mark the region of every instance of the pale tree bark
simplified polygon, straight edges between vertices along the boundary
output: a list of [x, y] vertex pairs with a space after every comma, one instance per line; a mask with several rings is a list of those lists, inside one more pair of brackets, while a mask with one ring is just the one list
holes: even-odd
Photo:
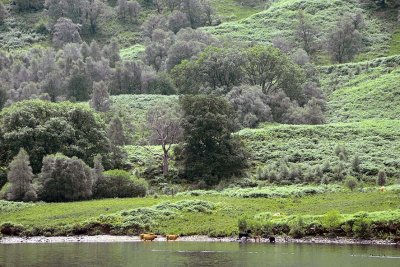
[[147, 127], [151, 130], [150, 143], [157, 145], [161, 145], [163, 152], [163, 165], [162, 167], [163, 175], [167, 175], [169, 171], [169, 152], [171, 148], [172, 144], [177, 143], [181, 137], [180, 115], [177, 106], [169, 106], [165, 104], [161, 104], [154, 107], [148, 111], [147, 116]]

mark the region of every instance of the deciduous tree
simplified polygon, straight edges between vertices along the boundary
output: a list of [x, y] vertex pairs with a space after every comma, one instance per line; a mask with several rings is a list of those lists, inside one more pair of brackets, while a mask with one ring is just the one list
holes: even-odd
[[214, 184], [223, 179], [229, 178], [235, 174], [240, 174], [247, 164], [246, 155], [241, 143], [237, 138], [232, 136], [234, 128], [235, 113], [233, 109], [225, 99], [220, 97], [200, 95], [194, 96], [184, 96], [180, 101], [183, 112], [183, 119], [182, 126], [184, 130], [183, 135], [184, 142], [183, 149], [179, 156], [187, 178], [192, 180], [201, 179], [210, 184]]
[[163, 174], [167, 176], [169, 169], [169, 152], [172, 144], [176, 144], [180, 139], [182, 131], [180, 124], [181, 117], [179, 113], [178, 107], [172, 107], [169, 105], [164, 104], [160, 104], [150, 109], [147, 114], [147, 126], [151, 131], [150, 141], [152, 144], [161, 145], [163, 152]]
[[337, 22], [336, 27], [333, 28], [328, 36], [327, 45], [329, 51], [333, 62], [343, 63], [351, 60], [360, 51], [362, 44], [362, 37], [356, 26], [355, 22], [351, 14], [348, 14], [344, 16]]
[[58, 202], [82, 200], [90, 198], [92, 195], [92, 171], [83, 161], [75, 157], [69, 158], [61, 154], [54, 155], [49, 155], [44, 158], [42, 170], [40, 175], [41, 189], [39, 196], [41, 200], [52, 202]]
[[93, 90], [90, 102], [91, 107], [97, 111], [101, 112], [105, 112], [109, 110], [110, 108], [110, 98], [107, 86], [104, 82], [94, 82], [93, 86]]

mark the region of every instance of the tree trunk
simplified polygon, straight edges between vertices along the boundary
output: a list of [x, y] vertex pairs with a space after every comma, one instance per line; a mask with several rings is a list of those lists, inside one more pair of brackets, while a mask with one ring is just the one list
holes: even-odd
[[168, 174], [169, 168], [168, 156], [168, 152], [166, 151], [164, 151], [163, 160], [163, 175], [166, 176]]

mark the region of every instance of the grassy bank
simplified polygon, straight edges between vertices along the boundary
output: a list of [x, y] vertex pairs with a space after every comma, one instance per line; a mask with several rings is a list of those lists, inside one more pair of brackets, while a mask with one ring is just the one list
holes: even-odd
[[[289, 234], [294, 227], [300, 227], [305, 234], [310, 229], [317, 226], [322, 230], [309, 235], [323, 234], [328, 231], [321, 219], [328, 211], [335, 210], [341, 213], [338, 218], [343, 227], [351, 227], [358, 218], [364, 219], [372, 236], [385, 237], [396, 234], [396, 227], [393, 234], [390, 226], [400, 223], [400, 206], [398, 201], [399, 191], [396, 189], [383, 192], [376, 190], [369, 192], [339, 192], [305, 195], [301, 197], [295, 194], [284, 197], [266, 198], [252, 198], [230, 197], [219, 194], [209, 195], [205, 194], [196, 196], [186, 195], [141, 198], [137, 199], [112, 199], [88, 201], [71, 203], [27, 204], [23, 205], [10, 202], [3, 202], [0, 206], [1, 228], [2, 234], [27, 235], [49, 235], [100, 234], [104, 233], [119, 234], [136, 234], [143, 231], [151, 231], [159, 233], [174, 233], [184, 235], [190, 235], [199, 234], [213, 236], [230, 236], [238, 234], [238, 219], [242, 218], [247, 221], [249, 227], [266, 234], [270, 233], [279, 234]], [[389, 225], [380, 232], [376, 232], [373, 227], [379, 223]], [[353, 236], [352, 230], [345, 232], [341, 230], [337, 234], [347, 234]], [[337, 229], [343, 229], [338, 224]]]

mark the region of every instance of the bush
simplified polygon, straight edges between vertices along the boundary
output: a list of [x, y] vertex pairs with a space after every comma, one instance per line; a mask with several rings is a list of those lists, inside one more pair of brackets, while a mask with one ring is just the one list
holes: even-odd
[[138, 179], [133, 177], [130, 173], [122, 170], [111, 170], [103, 173], [103, 175], [95, 184], [93, 188], [94, 198], [111, 198], [118, 197], [122, 198], [127, 197], [144, 197], [146, 194], [148, 186], [146, 181], [142, 179]]
[[[39, 195], [42, 200], [51, 202], [72, 201], [87, 199], [92, 196], [92, 171], [83, 161], [75, 157], [69, 158], [61, 154], [59, 154], [46, 156], [43, 160], [43, 165], [40, 177], [41, 189]], [[32, 193], [26, 197], [32, 197]]]
[[356, 178], [352, 176], [347, 176], [345, 182], [345, 186], [349, 188], [352, 191], [357, 187], [358, 183]]
[[358, 218], [356, 219], [352, 227], [352, 230], [355, 237], [359, 238], [366, 239], [370, 238], [371, 234], [371, 231], [370, 222], [367, 218], [367, 214], [363, 214]]
[[247, 229], [247, 219], [243, 217], [241, 218], [239, 218], [238, 221], [238, 226], [239, 232], [245, 232]]
[[21, 225], [16, 225], [12, 223], [8, 222], [7, 222], [0, 224], [0, 233], [4, 235], [15, 236], [17, 236], [21, 234], [23, 230], [23, 226]]
[[0, 190], [7, 182], [7, 175], [6, 168], [2, 167], [0, 167]]
[[297, 216], [290, 224], [290, 228], [289, 235], [290, 235], [294, 238], [300, 238], [304, 237], [305, 233], [304, 228], [305, 228], [305, 224], [303, 219], [301, 216]]
[[5, 183], [7, 184], [3, 185], [0, 191], [0, 199], [8, 199], [8, 194], [10, 193], [11, 189], [11, 183]]
[[328, 211], [330, 212], [325, 213], [321, 220], [322, 225], [329, 231], [330, 235], [334, 235], [334, 232], [340, 225], [342, 217], [339, 211], [335, 210]]

